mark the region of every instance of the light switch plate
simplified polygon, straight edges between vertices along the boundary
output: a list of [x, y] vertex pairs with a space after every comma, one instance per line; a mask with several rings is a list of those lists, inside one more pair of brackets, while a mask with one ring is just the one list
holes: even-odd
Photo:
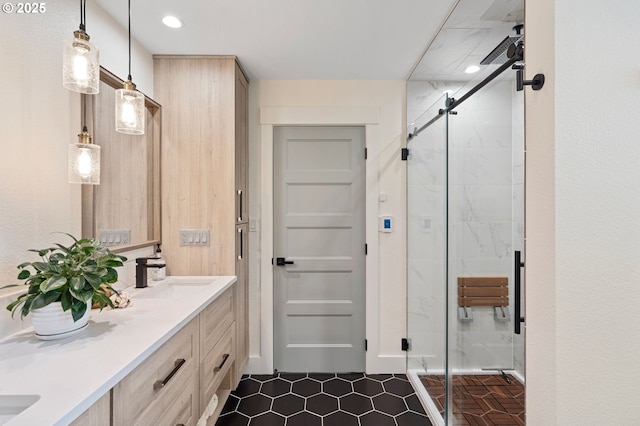
[[131, 230], [123, 229], [112, 229], [108, 230], [100, 230], [99, 233], [98, 239], [102, 245], [106, 247], [110, 247], [119, 246], [130, 244], [131, 240]]
[[210, 236], [210, 229], [180, 229], [179, 232], [179, 236], [180, 246], [209, 246]]

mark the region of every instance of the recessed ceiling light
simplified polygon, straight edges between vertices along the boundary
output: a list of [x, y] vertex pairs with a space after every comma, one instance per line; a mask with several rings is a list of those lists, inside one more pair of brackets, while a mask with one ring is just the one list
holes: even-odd
[[162, 21], [165, 25], [171, 28], [178, 28], [182, 27], [182, 23], [178, 18], [174, 16], [168, 15], [163, 18]]
[[465, 73], [471, 74], [474, 73], [478, 72], [480, 69], [480, 67], [476, 65], [471, 65], [465, 69]]

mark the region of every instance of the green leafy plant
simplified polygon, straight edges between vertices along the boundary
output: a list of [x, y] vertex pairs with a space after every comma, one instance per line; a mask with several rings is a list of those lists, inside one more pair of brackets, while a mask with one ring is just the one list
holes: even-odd
[[58, 244], [54, 247], [29, 251], [37, 253], [41, 257], [41, 261], [26, 262], [17, 266], [20, 271], [17, 278], [25, 283], [9, 285], [1, 288], [14, 287], [22, 285], [28, 286], [28, 291], [6, 307], [13, 315], [20, 309], [22, 319], [35, 309], [43, 308], [51, 303], [59, 301], [64, 311], [70, 311], [75, 322], [85, 314], [88, 302], [97, 303], [102, 310], [107, 305], [113, 307], [113, 303], [108, 296], [108, 292], [116, 292], [111, 285], [117, 281], [118, 274], [115, 268], [122, 266], [126, 257], [114, 254], [95, 239], [77, 239], [70, 234], [66, 234], [74, 240], [69, 247]]

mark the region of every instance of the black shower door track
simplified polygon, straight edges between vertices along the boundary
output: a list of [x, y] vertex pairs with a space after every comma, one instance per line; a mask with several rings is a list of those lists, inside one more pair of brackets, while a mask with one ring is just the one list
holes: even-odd
[[506, 62], [458, 99], [451, 98], [447, 98], [447, 104], [445, 108], [439, 110], [438, 114], [421, 127], [408, 135], [408, 140], [411, 140], [438, 120], [446, 113], [453, 111], [458, 106], [468, 99], [474, 94], [492, 81], [506, 70], [510, 68], [518, 61], [522, 61], [522, 57], [519, 55], [515, 55]]

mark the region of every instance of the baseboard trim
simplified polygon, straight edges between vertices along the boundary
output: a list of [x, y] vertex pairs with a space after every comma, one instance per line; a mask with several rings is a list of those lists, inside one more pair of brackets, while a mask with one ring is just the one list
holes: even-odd
[[369, 374], [406, 374], [406, 356], [402, 355], [380, 355], [367, 358], [366, 373]]
[[271, 374], [274, 372], [267, 366], [263, 357], [259, 356], [250, 356], [244, 374]]
[[[401, 355], [394, 356], [382, 355], [384, 356], [372, 357], [367, 359], [366, 374], [402, 374], [406, 373], [406, 357]], [[247, 367], [244, 374], [272, 374], [273, 370], [266, 364], [266, 360], [261, 356], [250, 356], [248, 362]]]

